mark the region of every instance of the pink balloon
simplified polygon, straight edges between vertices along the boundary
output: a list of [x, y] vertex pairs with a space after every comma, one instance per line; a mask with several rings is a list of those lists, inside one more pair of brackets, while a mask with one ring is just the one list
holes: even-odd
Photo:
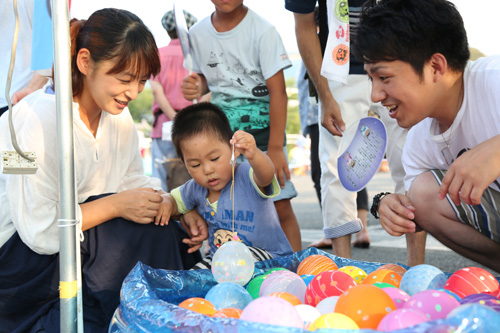
[[405, 328], [413, 326], [423, 322], [429, 321], [426, 315], [416, 310], [410, 309], [398, 309], [387, 314], [380, 322], [376, 330], [387, 332], [391, 331]]
[[404, 304], [403, 309], [411, 309], [419, 311], [425, 314], [430, 320], [443, 319], [454, 309], [461, 304], [451, 295], [443, 291], [435, 290], [425, 290], [414, 295]]
[[287, 301], [278, 297], [268, 296], [264, 296], [256, 299], [249, 303], [244, 309], [240, 316], [240, 320], [244, 320], [266, 324], [290, 327], [303, 328], [304, 324], [300, 315], [293, 305]]
[[396, 306], [397, 310], [398, 309], [402, 308], [405, 303], [410, 299], [410, 295], [401, 289], [397, 288], [394, 288], [388, 287], [386, 288], [382, 288], [383, 291], [389, 295], [394, 302]]

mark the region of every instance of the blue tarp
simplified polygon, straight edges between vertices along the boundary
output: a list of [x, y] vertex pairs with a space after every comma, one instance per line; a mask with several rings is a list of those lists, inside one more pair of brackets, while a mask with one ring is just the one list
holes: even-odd
[[[217, 283], [214, 279], [210, 270], [176, 271], [159, 269], [155, 269], [139, 262], [132, 270], [124, 281], [121, 292], [121, 302], [114, 315], [108, 332], [167, 332], [171, 331], [192, 332], [297, 332], [305, 333], [310, 331], [279, 326], [269, 325], [228, 318], [213, 318], [178, 307], [179, 303], [188, 298], [195, 297], [205, 297], [206, 293]], [[500, 313], [483, 305], [475, 304], [464, 308], [459, 314], [451, 318], [423, 323], [408, 329], [393, 331], [398, 333], [409, 332], [447, 332], [451, 331], [470, 332], [500, 332]], [[338, 257], [314, 248], [310, 248], [292, 255], [275, 259], [255, 263], [254, 276], [260, 275], [273, 268], [283, 267], [295, 272], [298, 266], [303, 259], [311, 255], [320, 254], [327, 256], [334, 260], [339, 267], [348, 266], [357, 266], [369, 274], [385, 263], [357, 261]], [[320, 329], [317, 333], [326, 332], [335, 333], [352, 332], [352, 330]], [[359, 330], [360, 332], [378, 332], [374, 330]], [[399, 264], [407, 269], [407, 265]], [[450, 276], [450, 272], [445, 275]]]

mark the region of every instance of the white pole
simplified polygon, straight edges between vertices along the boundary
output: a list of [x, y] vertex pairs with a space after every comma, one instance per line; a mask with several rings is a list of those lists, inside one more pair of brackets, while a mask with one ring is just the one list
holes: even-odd
[[54, 77], [58, 127], [58, 141], [60, 182], [60, 217], [59, 221], [60, 249], [59, 255], [60, 261], [60, 332], [77, 332], [77, 314], [78, 310], [77, 301], [78, 288], [77, 277], [77, 245], [76, 238], [77, 232], [76, 223], [76, 196], [74, 170], [74, 153], [72, 99], [70, 42], [69, 25], [69, 9], [67, 0], [52, 0], [52, 10], [54, 49]]

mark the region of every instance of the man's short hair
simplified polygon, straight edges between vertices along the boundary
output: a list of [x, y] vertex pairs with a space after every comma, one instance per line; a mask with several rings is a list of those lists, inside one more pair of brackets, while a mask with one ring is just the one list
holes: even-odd
[[222, 142], [227, 142], [228, 146], [233, 134], [228, 118], [222, 110], [214, 104], [207, 102], [203, 102], [194, 104], [183, 109], [176, 114], [172, 128], [172, 140], [178, 156], [183, 160], [183, 154], [180, 145], [181, 142], [194, 136], [202, 134], [210, 136]]
[[352, 41], [352, 51], [357, 59], [363, 59], [366, 63], [399, 60], [409, 63], [418, 74], [422, 77], [424, 64], [436, 53], [440, 53], [444, 55], [450, 67], [454, 70], [460, 72], [464, 70], [470, 54], [466, 33], [461, 15], [451, 2], [444, 0], [369, 0], [364, 4], [356, 34]]

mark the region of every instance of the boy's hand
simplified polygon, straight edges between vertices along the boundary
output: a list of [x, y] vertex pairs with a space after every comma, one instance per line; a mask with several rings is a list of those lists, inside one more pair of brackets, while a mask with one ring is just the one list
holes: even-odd
[[162, 197], [163, 200], [158, 210], [154, 221], [155, 225], [162, 225], [160, 226], [168, 225], [172, 212], [174, 209], [173, 205], [177, 205], [176, 204], [172, 197], [168, 194], [163, 194]]
[[197, 100], [201, 98], [202, 94], [202, 81], [200, 76], [196, 73], [191, 73], [190, 75], [183, 78], [181, 85], [181, 89], [185, 99], [188, 100]]
[[250, 161], [254, 158], [258, 151], [254, 137], [250, 134], [244, 131], [238, 130], [233, 134], [233, 138], [230, 140], [230, 144], [234, 144], [236, 149], [239, 153], [243, 155]]
[[181, 216], [180, 221], [181, 225], [188, 234], [190, 238], [186, 238], [181, 241], [189, 246], [188, 253], [192, 253], [200, 249], [202, 245], [204, 240], [208, 238], [208, 230], [207, 225], [204, 219], [200, 216], [196, 210], [193, 210]]
[[285, 181], [290, 179], [290, 172], [288, 166], [287, 160], [282, 148], [273, 148], [269, 147], [267, 153], [267, 154], [274, 164], [276, 177], [281, 187], [283, 189], [285, 185]]

